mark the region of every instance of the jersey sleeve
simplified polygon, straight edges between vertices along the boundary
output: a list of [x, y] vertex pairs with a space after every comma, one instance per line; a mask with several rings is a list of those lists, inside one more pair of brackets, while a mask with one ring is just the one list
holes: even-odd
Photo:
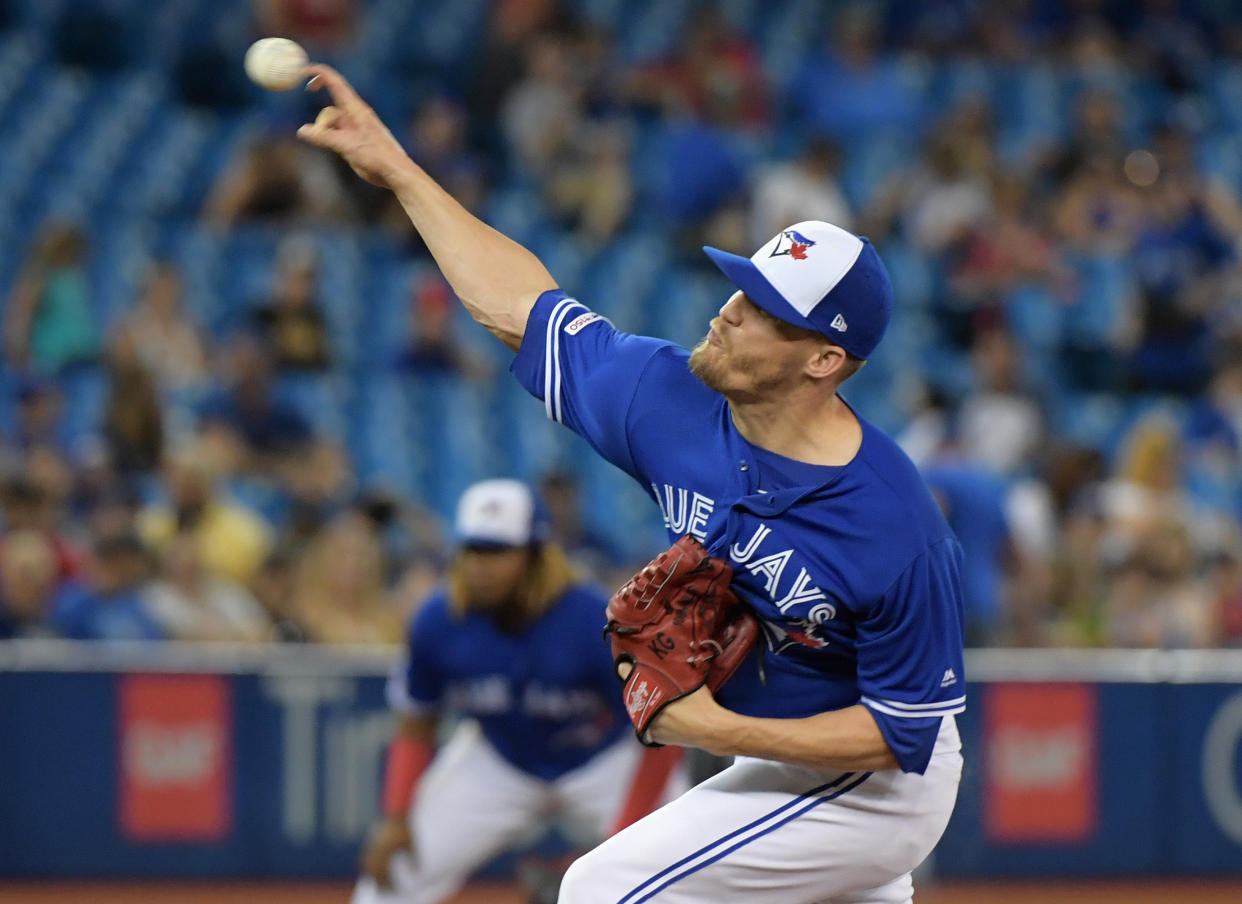
[[966, 702], [963, 657], [962, 605], [960, 583], [961, 551], [955, 539], [944, 539], [917, 557], [894, 581], [871, 613], [858, 624], [858, 679], [861, 701], [870, 711], [904, 771], [922, 773], [927, 767], [943, 717], [964, 711]]
[[542, 294], [531, 311], [518, 355], [511, 366], [512, 373], [531, 394], [544, 401], [547, 417], [579, 433], [604, 458], [637, 478], [627, 427], [629, 411], [648, 364], [660, 350], [672, 344], [661, 340], [618, 332], [608, 320], [557, 289]]
[[443, 696], [445, 681], [438, 655], [439, 643], [447, 616], [447, 602], [441, 595], [430, 600], [421, 608], [412, 621], [407, 636], [406, 657], [389, 676], [386, 688], [386, 697], [391, 708], [404, 714], [416, 715], [437, 709]]

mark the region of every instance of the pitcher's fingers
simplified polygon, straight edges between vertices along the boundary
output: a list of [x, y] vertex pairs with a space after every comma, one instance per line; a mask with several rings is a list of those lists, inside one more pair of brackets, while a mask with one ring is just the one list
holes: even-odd
[[308, 89], [317, 90], [321, 85], [326, 86], [335, 104], [346, 109], [365, 104], [347, 81], [334, 69], [326, 64], [315, 63], [307, 66], [305, 72], [313, 77], [311, 82], [307, 85]]
[[346, 145], [340, 130], [333, 130], [317, 124], [305, 124], [299, 127], [296, 134], [298, 138], [316, 146], [336, 152], [341, 153]]
[[315, 120], [313, 125], [317, 128], [329, 129], [335, 125], [341, 112], [334, 106], [327, 106], [321, 109]]

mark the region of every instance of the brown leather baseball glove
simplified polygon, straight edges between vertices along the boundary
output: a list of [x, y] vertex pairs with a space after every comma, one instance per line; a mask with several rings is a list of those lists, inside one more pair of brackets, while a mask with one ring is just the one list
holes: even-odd
[[[711, 557], [697, 540], [687, 535], [644, 567], [618, 590], [607, 605], [605, 634], [609, 637], [619, 678], [623, 681], [626, 707], [640, 741], [649, 746], [661, 746], [648, 739], [648, 726], [665, 706], [707, 684], [713, 694], [730, 677], [752, 647], [758, 635], [758, 622], [728, 587], [733, 571], [727, 562]], [[621, 664], [633, 666], [627, 677], [622, 674]]]

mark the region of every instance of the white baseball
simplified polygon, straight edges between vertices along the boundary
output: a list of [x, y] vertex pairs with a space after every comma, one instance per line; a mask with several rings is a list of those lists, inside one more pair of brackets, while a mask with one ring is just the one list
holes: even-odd
[[288, 91], [298, 86], [304, 78], [304, 71], [310, 60], [306, 52], [296, 41], [279, 37], [270, 37], [257, 40], [247, 50], [244, 60], [244, 70], [252, 81], [269, 91]]

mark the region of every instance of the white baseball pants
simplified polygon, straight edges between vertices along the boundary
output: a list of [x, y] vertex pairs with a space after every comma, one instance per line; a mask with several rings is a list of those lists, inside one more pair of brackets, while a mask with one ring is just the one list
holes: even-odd
[[537, 836], [551, 822], [567, 826], [568, 834], [595, 842], [604, 837], [619, 814], [643, 749], [629, 734], [583, 766], [553, 782], [544, 782], [511, 766], [487, 743], [476, 722], [464, 722], [440, 751], [420, 783], [410, 819], [415, 847], [413, 856], [400, 851], [391, 862], [392, 889], [381, 889], [373, 879], [364, 877], [357, 882], [351, 904], [435, 904], [454, 894], [472, 873], [500, 853]]
[[872, 773], [816, 771], [763, 760], [743, 759], [606, 841], [573, 863], [561, 884], [559, 904], [695, 904], [750, 901], [774, 904], [908, 904], [912, 901], [911, 873], [935, 847], [952, 813], [961, 773], [960, 739], [952, 716], [945, 719], [927, 772], [921, 776], [893, 770]]

